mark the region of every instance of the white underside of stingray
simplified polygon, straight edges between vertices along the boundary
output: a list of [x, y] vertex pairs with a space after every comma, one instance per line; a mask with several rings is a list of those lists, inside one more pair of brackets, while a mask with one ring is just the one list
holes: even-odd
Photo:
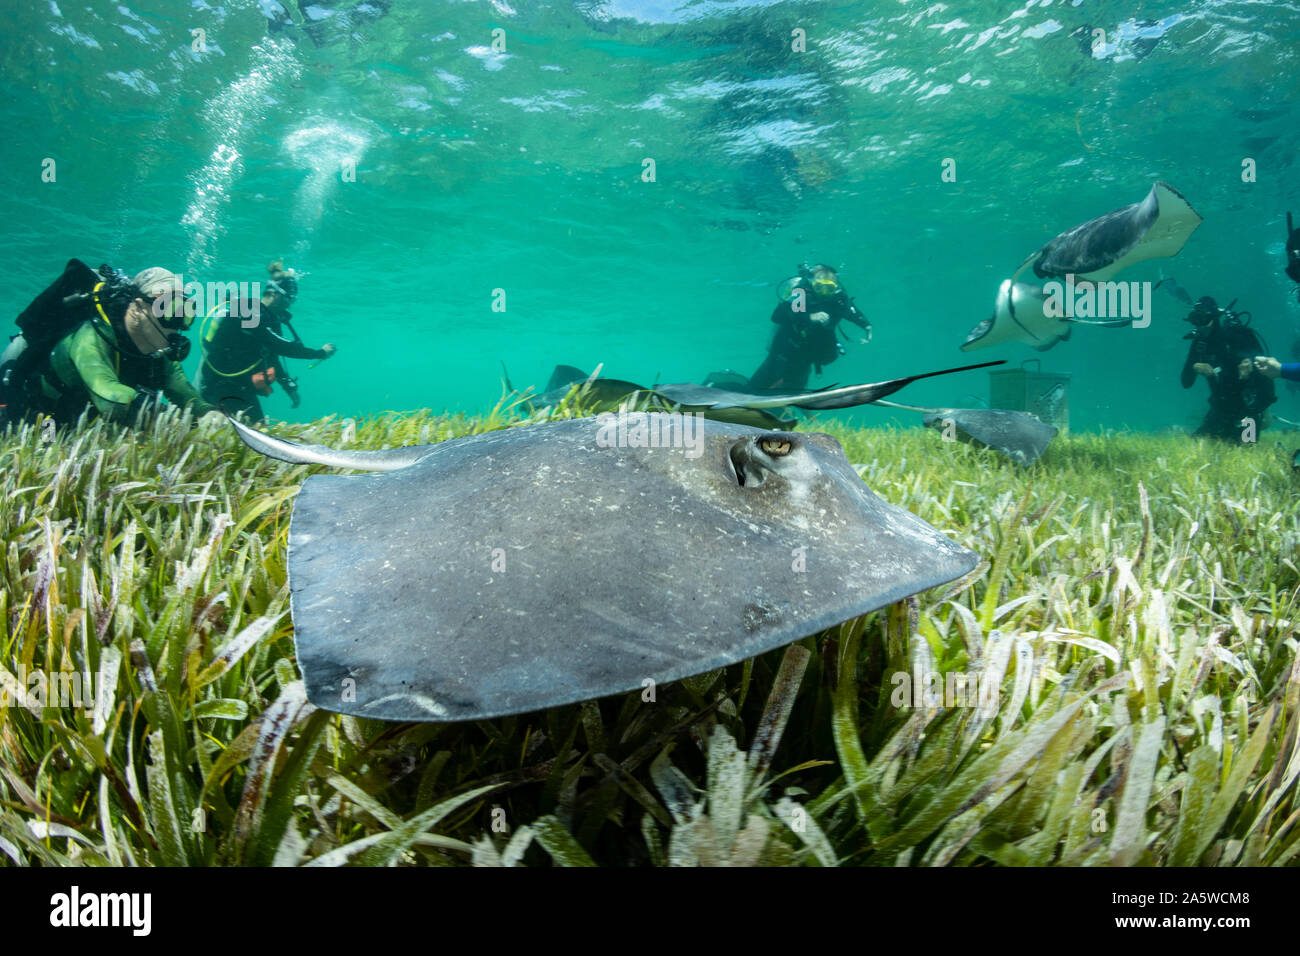
[[1030, 346], [1039, 351], [1045, 351], [1070, 337], [1074, 325], [1085, 325], [1108, 327], [1121, 327], [1129, 325], [1132, 320], [1124, 318], [1093, 320], [1065, 317], [1048, 314], [1049, 295], [1039, 286], [1005, 279], [1000, 287], [993, 315], [972, 329], [961, 349], [967, 351], [1018, 341]]

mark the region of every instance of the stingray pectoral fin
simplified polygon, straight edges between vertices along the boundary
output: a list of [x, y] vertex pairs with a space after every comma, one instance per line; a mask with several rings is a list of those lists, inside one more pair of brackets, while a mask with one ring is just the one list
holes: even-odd
[[[1150, 259], [1173, 257], [1181, 251], [1191, 234], [1202, 223], [1202, 218], [1177, 190], [1163, 182], [1156, 182], [1145, 200], [1134, 207], [1134, 226], [1149, 219], [1149, 223], [1132, 244], [1121, 252], [1105, 267], [1091, 272], [1079, 269], [1078, 274], [1084, 278], [1102, 280], [1136, 263]], [[1154, 217], [1150, 214], [1154, 206]]]
[[1071, 335], [1071, 329], [1067, 326], [1064, 331], [1052, 337], [1032, 346], [1037, 351], [1044, 352], [1049, 350], [1061, 342], [1069, 340]]
[[993, 314], [972, 328], [961, 347], [961, 351], [969, 351], [1018, 340], [1035, 346], [1052, 337], [1048, 329], [1056, 321], [1044, 314], [1045, 298], [1042, 288], [1008, 279], [1000, 283]]
[[392, 471], [409, 466], [427, 455], [436, 445], [413, 446], [384, 450], [339, 450], [320, 445], [302, 444], [274, 437], [227, 416], [230, 422], [243, 442], [254, 450], [270, 458], [296, 464], [319, 464], [333, 467], [376, 472]]
[[1034, 265], [1042, 254], [1046, 246], [1038, 249], [1024, 260], [1013, 274], [1009, 281], [1013, 283], [1017, 281], [1020, 276], [1033, 265]]
[[1149, 253], [1141, 258], [1171, 257], [1180, 252], [1188, 239], [1203, 220], [1182, 194], [1166, 183], [1158, 182], [1152, 187], [1158, 201], [1159, 211], [1157, 219], [1140, 243]]
[[996, 340], [990, 338], [996, 322], [996, 316], [990, 316], [980, 322], [969, 331], [965, 340], [960, 347], [960, 351], [967, 352], [997, 344]]
[[563, 389], [567, 391], [570, 386], [577, 383], [581, 383], [588, 380], [589, 375], [576, 367], [564, 365], [556, 365], [542, 393], [548, 393], [558, 389]]
[[966, 341], [962, 343], [962, 351], [967, 352], [1015, 341], [1034, 343], [1040, 340], [1026, 325], [1026, 321], [1043, 316], [1041, 305], [1031, 309], [1030, 315], [1022, 317], [1015, 313], [1013, 298], [1023, 297], [1021, 290], [1032, 287], [1006, 277], [997, 288], [997, 297], [993, 302], [993, 314], [966, 333]]

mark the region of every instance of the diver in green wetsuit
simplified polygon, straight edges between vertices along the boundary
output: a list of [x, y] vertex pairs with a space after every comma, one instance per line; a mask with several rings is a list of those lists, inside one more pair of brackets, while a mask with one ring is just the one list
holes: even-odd
[[87, 407], [108, 420], [122, 424], [136, 424], [141, 414], [158, 410], [161, 395], [173, 404], [192, 409], [196, 416], [217, 411], [191, 386], [180, 364], [189, 350], [189, 342], [180, 333], [192, 324], [195, 305], [185, 298], [180, 278], [165, 269], [154, 267], [143, 271], [131, 279], [102, 267], [99, 274], [105, 277], [91, 291], [62, 299], [64, 309], [89, 309], [89, 315], [53, 346], [28, 387], [27, 403], [30, 410], [47, 412], [61, 424], [74, 423]]

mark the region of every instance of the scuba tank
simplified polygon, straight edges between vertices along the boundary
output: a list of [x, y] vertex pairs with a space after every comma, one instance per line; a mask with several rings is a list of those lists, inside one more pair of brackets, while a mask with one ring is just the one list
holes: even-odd
[[13, 337], [0, 359], [0, 405], [5, 406], [6, 416], [10, 420], [20, 418], [26, 407], [29, 384], [39, 371], [54, 346], [94, 313], [92, 300], [95, 288], [105, 282], [105, 275], [113, 271], [107, 266], [101, 266], [100, 273], [93, 270], [82, 261], [74, 258], [68, 261], [61, 275], [35, 298], [16, 319], [21, 334]]

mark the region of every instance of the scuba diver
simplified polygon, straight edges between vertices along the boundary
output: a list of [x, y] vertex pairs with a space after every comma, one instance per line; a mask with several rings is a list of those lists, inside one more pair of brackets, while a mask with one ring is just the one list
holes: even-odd
[[806, 264], [800, 266], [799, 274], [783, 283], [778, 293], [781, 300], [772, 313], [771, 321], [777, 325], [767, 357], [748, 381], [748, 392], [796, 392], [806, 390], [809, 377], [814, 368], [819, 375], [824, 368], [845, 352], [836, 334], [840, 321], [848, 321], [864, 330], [857, 343], [864, 344], [870, 341], [871, 324], [847, 295], [835, 271], [826, 265], [819, 264], [809, 268]]
[[291, 324], [292, 316], [287, 307], [296, 299], [300, 275], [277, 259], [267, 266], [270, 278], [263, 287], [263, 294], [258, 302], [228, 300], [215, 306], [206, 316], [200, 334], [203, 357], [198, 376], [199, 389], [204, 398], [218, 405], [229, 399], [224, 409], [231, 414], [245, 412], [250, 422], [261, 422], [265, 417], [259, 398], [272, 395], [272, 385], [278, 382], [288, 395], [294, 408], [300, 405], [297, 382], [288, 374], [281, 361], [282, 357], [324, 360], [335, 354], [337, 348], [330, 342], [318, 350], [305, 345]]
[[1183, 388], [1190, 388], [1199, 376], [1206, 378], [1210, 386], [1209, 408], [1201, 425], [1193, 434], [1231, 441], [1240, 441], [1244, 418], [1252, 419], [1260, 430], [1268, 425], [1267, 409], [1276, 401], [1276, 391], [1271, 377], [1259, 367], [1256, 357], [1269, 352], [1260, 336], [1249, 326], [1250, 312], [1233, 312], [1234, 299], [1227, 308], [1220, 308], [1213, 298], [1206, 296], [1199, 299], [1185, 320], [1196, 326], [1194, 330], [1183, 337], [1191, 341], [1181, 376]]
[[186, 298], [180, 278], [166, 269], [152, 266], [132, 278], [104, 264], [96, 272], [76, 258], [68, 261], [62, 275], [35, 299], [16, 320], [22, 334], [14, 337], [0, 359], [0, 423], [19, 420], [30, 413], [46, 413], [60, 424], [72, 424], [88, 407], [101, 416], [119, 424], [133, 424], [160, 406], [159, 392], [175, 405], [192, 408], [197, 417], [217, 410], [200, 398], [179, 364], [189, 352], [190, 342], [181, 334], [191, 326], [195, 312], [194, 303]]

